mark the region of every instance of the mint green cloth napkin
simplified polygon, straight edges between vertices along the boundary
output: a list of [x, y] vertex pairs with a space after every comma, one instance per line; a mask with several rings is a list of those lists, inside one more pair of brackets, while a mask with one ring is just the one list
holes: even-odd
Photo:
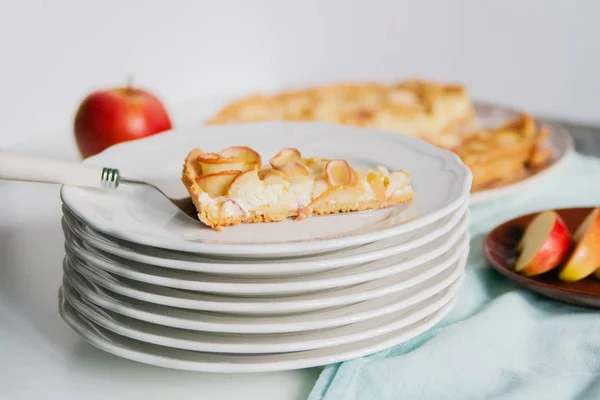
[[600, 160], [573, 153], [560, 168], [543, 180], [514, 196], [471, 208], [472, 216], [470, 231], [472, 238], [466, 278], [455, 307], [448, 317], [433, 329], [406, 343], [373, 355], [329, 366], [324, 369], [310, 396], [311, 400], [321, 399], [368, 400], [393, 399], [414, 400], [467, 399], [544, 399], [600, 399], [600, 312], [559, 303], [524, 290], [494, 271], [486, 264], [482, 250], [482, 242], [486, 233], [501, 222], [522, 214], [552, 208], [600, 205]]

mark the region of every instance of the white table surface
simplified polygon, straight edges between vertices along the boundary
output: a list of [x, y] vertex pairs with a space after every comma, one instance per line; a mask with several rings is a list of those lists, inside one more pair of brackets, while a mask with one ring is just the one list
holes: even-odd
[[[63, 237], [60, 225], [61, 212], [58, 185], [0, 181], [0, 399], [146, 399], [300, 399], [306, 398], [320, 372], [319, 368], [275, 373], [245, 374], [210, 374], [179, 371], [150, 366], [117, 357], [97, 349], [82, 340], [63, 322], [58, 313], [57, 294], [62, 279]], [[76, 160], [78, 155], [69, 133], [49, 137], [35, 143], [24, 143], [8, 148], [24, 152], [58, 158]]]

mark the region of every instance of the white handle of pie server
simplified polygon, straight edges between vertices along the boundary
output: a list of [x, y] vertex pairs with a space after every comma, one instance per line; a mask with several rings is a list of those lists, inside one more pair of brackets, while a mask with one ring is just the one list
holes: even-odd
[[74, 186], [99, 188], [104, 187], [102, 183], [103, 171], [102, 167], [87, 165], [75, 162], [69, 162], [57, 160], [0, 151], [0, 179], [11, 180], [60, 184]]

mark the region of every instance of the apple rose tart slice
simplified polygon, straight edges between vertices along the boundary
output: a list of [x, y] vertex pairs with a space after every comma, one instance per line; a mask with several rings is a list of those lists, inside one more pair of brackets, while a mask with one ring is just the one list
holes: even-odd
[[329, 159], [317, 157], [303, 158], [298, 149], [284, 148], [271, 159], [268, 167], [262, 168], [260, 155], [250, 147], [237, 146], [225, 149], [217, 153], [206, 153], [194, 148], [188, 155], [183, 166], [182, 180], [196, 207], [200, 221], [219, 231], [224, 226], [246, 222], [260, 222], [279, 221], [293, 216], [299, 220], [315, 215], [368, 210], [392, 206], [412, 199], [411, 176], [407, 171], [401, 170], [391, 172], [380, 166], [373, 169], [354, 170], [346, 160]]

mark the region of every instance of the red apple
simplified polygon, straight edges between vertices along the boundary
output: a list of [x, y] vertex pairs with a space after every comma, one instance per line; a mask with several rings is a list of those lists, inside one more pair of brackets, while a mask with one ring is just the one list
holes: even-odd
[[600, 267], [600, 208], [595, 208], [586, 218], [576, 231], [574, 238], [576, 243], [576, 247], [566, 264], [560, 272], [559, 278], [564, 281], [571, 282], [580, 280], [590, 275]]
[[117, 143], [138, 139], [171, 129], [171, 121], [164, 107], [158, 98], [144, 90], [131, 87], [124, 87], [97, 91], [87, 96], [80, 105], [76, 114], [74, 125], [75, 139], [81, 155], [85, 158], [96, 154]]
[[537, 215], [527, 227], [520, 241], [519, 246], [520, 253], [515, 266], [515, 271], [526, 276], [532, 276], [542, 274], [558, 266], [567, 255], [569, 250], [571, 241], [570, 234], [566, 225], [557, 213], [553, 211], [546, 211]]

